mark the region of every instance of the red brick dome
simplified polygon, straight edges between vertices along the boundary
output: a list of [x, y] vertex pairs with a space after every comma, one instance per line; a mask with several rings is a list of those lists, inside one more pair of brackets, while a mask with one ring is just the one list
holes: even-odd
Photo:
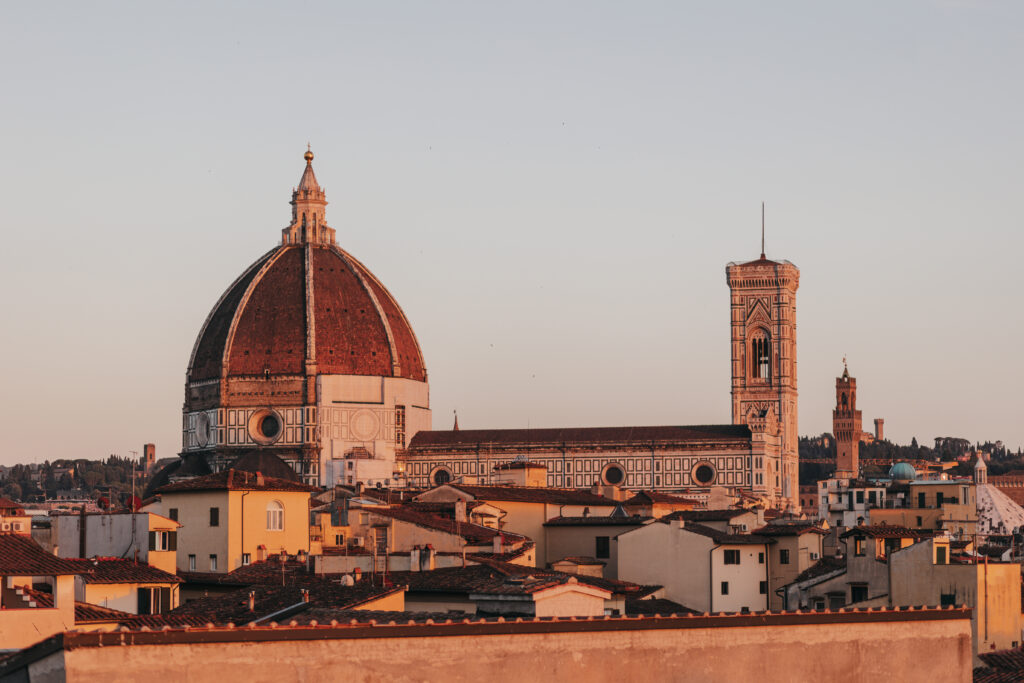
[[293, 225], [284, 229], [282, 244], [259, 258], [224, 293], [207, 318], [194, 345], [188, 371], [188, 384], [232, 377], [302, 376], [310, 373], [396, 377], [425, 381], [427, 376], [422, 354], [412, 329], [394, 297], [364, 265], [334, 244], [334, 232], [324, 221], [325, 196], [311, 169], [312, 153], [307, 153], [307, 169], [292, 197]]

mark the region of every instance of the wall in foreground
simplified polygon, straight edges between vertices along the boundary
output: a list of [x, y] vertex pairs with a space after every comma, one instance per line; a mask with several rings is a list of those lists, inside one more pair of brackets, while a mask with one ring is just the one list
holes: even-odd
[[930, 683], [971, 681], [971, 634], [968, 610], [934, 610], [813, 613], [703, 617], [466, 623], [419, 625], [289, 627], [91, 634], [67, 634], [0, 666], [0, 679], [28, 670], [33, 681], [53, 681], [62, 664], [67, 681], [134, 681], [151, 679], [155, 671], [180, 680], [207, 681], [245, 680], [250, 683], [290, 680], [410, 681], [442, 680], [448, 683], [491, 681], [556, 680], [560, 683], [638, 680], [679, 680], [698, 681], [753, 680], [766, 683], [800, 680], [926, 680]]

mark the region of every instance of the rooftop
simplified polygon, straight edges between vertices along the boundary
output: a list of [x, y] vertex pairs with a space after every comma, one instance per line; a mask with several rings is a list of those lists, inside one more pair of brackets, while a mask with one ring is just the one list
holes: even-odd
[[483, 485], [445, 484], [451, 488], [469, 495], [475, 499], [486, 501], [526, 502], [568, 505], [607, 506], [613, 507], [618, 505], [617, 501], [594, 494], [587, 490], [538, 487], [528, 487], [497, 485]]
[[67, 559], [78, 567], [85, 583], [90, 584], [149, 583], [181, 583], [182, 579], [175, 574], [171, 574], [143, 562], [138, 562], [129, 559], [108, 557], [98, 557], [89, 559]]
[[746, 425], [698, 425], [694, 426], [640, 426], [571, 428], [419, 431], [411, 441], [408, 450], [422, 456], [422, 451], [475, 446], [484, 444], [507, 445], [624, 443], [634, 444], [640, 442], [673, 443], [700, 441], [735, 441], [750, 440], [751, 433]]
[[525, 537], [518, 534], [500, 531], [492, 528], [468, 522], [458, 522], [451, 518], [425, 512], [407, 507], [370, 507], [363, 510], [372, 514], [414, 524], [418, 526], [462, 537], [469, 543], [479, 544], [492, 542], [495, 537], [499, 535], [511, 541], [527, 541]]
[[28, 537], [10, 532], [0, 532], [0, 575], [50, 576], [86, 573], [79, 565], [72, 561], [59, 558], [49, 553]]
[[220, 472], [179, 481], [165, 485], [156, 490], [157, 493], [164, 493], [194, 491], [231, 490], [312, 492], [320, 490], [315, 487], [288, 480], [271, 477], [265, 477], [257, 473], [253, 473], [240, 470], [229, 469]]
[[575, 516], [567, 517], [559, 516], [551, 519], [544, 523], [544, 526], [558, 527], [561, 526], [640, 526], [654, 519], [649, 516], [633, 515], [635, 516]]

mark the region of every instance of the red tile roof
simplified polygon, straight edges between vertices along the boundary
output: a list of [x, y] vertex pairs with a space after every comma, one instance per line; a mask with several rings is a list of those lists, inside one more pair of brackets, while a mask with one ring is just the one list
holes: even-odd
[[467, 522], [457, 522], [451, 518], [435, 515], [406, 507], [368, 507], [357, 509], [376, 515], [381, 516], [454, 535], [460, 536], [468, 542], [476, 544], [489, 543], [500, 534], [510, 541], [523, 542], [527, 540], [524, 536], [507, 532], [503, 532], [487, 527]]
[[807, 533], [817, 533], [821, 535], [825, 535], [829, 533], [824, 530], [815, 522], [808, 520], [802, 520], [798, 522], [780, 523], [772, 523], [757, 529], [753, 530], [753, 533], [764, 536], [797, 536]]
[[688, 504], [697, 505], [701, 503], [695, 500], [671, 494], [655, 491], [646, 491], [638, 491], [636, 494], [624, 502], [624, 505], [633, 506], [644, 505], [654, 503], [681, 504]]
[[871, 538], [912, 538], [917, 539], [930, 538], [936, 535], [937, 532], [933, 530], [917, 529], [885, 524], [879, 524], [875, 525], [865, 525], [851, 528], [839, 536], [845, 538], [852, 536], [863, 536]]
[[751, 433], [746, 425], [696, 425], [692, 426], [654, 426], [567, 428], [420, 431], [412, 439], [409, 446], [410, 453], [418, 456], [429, 455], [429, 451], [457, 448], [475, 448], [480, 445], [532, 445], [545, 444], [568, 445], [604, 443], [609, 444], [634, 444], [640, 442], [672, 443], [749, 441]]
[[629, 616], [649, 616], [660, 615], [669, 616], [673, 614], [683, 615], [684, 614], [701, 614], [695, 610], [688, 608], [681, 604], [667, 599], [648, 598], [646, 599], [633, 599], [627, 598], [626, 603], [626, 614]]
[[[342, 586], [323, 578], [316, 578], [298, 585], [279, 586], [259, 585], [246, 588], [223, 595], [203, 598], [189, 602], [166, 614], [170, 617], [187, 617], [217, 624], [234, 623], [239, 625], [263, 618], [285, 609], [294, 607], [304, 609], [303, 605], [336, 609], [350, 609], [404, 589], [404, 586], [377, 587], [364, 580], [353, 586]], [[254, 593], [254, 610], [249, 609], [249, 594]], [[309, 602], [305, 602], [303, 591], [307, 591]]]
[[78, 574], [83, 573], [77, 564], [57, 557], [47, 552], [27, 536], [8, 532], [0, 532], [0, 575], [38, 575], [42, 576]]
[[137, 562], [127, 559], [107, 557], [99, 557], [88, 559], [70, 559], [66, 561], [76, 564], [85, 583], [90, 584], [151, 583], [181, 583], [182, 579], [178, 576], [164, 571], [143, 562]]
[[685, 530], [713, 539], [715, 543], [727, 545], [762, 545], [775, 543], [774, 538], [752, 534], [736, 534], [726, 533], [697, 523], [686, 521], [684, 525]]
[[565, 526], [640, 526], [653, 519], [651, 516], [643, 516], [635, 515], [633, 516], [591, 516], [555, 517], [545, 522], [544, 526], [560, 527]]
[[658, 521], [664, 522], [681, 520], [697, 522], [727, 522], [737, 517], [748, 514], [755, 514], [750, 511], [743, 509], [723, 509], [719, 510], [700, 510], [676, 511], [662, 517]]
[[611, 499], [596, 495], [586, 490], [553, 488], [546, 487], [494, 486], [456, 484], [445, 485], [469, 495], [478, 500], [491, 501], [545, 503], [559, 505], [578, 505], [615, 507], [619, 503]]
[[846, 559], [829, 556], [823, 556], [814, 564], [796, 576], [795, 582], [801, 582], [820, 577], [831, 573], [837, 571], [846, 569]]
[[24, 510], [21, 504], [7, 498], [0, 497], [0, 512], [9, 515], [19, 515], [24, 514]]
[[314, 492], [320, 489], [296, 482], [270, 477], [264, 477], [257, 474], [233, 469], [229, 469], [220, 472], [184, 480], [165, 485], [157, 489], [156, 493], [164, 493], [194, 491], [229, 490], [290, 491]]

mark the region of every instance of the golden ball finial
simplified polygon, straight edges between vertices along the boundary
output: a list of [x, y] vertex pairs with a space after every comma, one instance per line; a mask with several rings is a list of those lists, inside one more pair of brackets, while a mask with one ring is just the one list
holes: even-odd
[[307, 143], [307, 150], [304, 155], [304, 159], [308, 162], [312, 161], [314, 157], [313, 153], [311, 151], [311, 147], [309, 143]]

